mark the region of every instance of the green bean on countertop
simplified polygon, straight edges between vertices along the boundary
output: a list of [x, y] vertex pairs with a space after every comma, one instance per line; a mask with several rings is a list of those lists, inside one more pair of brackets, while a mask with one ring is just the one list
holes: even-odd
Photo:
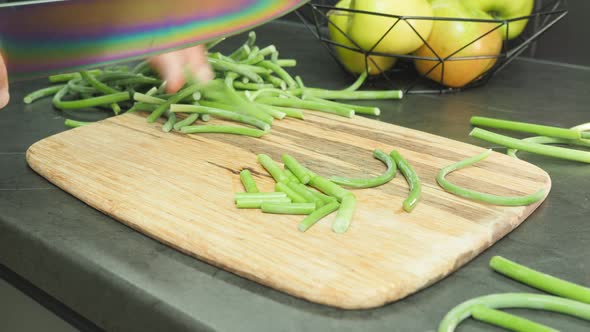
[[560, 332], [552, 328], [532, 321], [524, 318], [482, 305], [475, 305], [471, 310], [471, 314], [474, 319], [496, 326], [515, 331], [553, 332]]
[[316, 207], [323, 205], [323, 202], [317, 199], [315, 195], [304, 185], [298, 182], [290, 181], [286, 184], [286, 185], [305, 200], [305, 202], [314, 203], [316, 204]]
[[290, 204], [292, 200], [287, 197], [269, 197], [264, 199], [256, 198], [245, 198], [236, 200], [236, 207], [240, 209], [258, 209], [262, 208], [263, 204], [268, 203], [286, 204]]
[[533, 204], [541, 200], [546, 196], [546, 189], [541, 189], [536, 192], [535, 193], [523, 196], [501, 196], [489, 194], [461, 187], [451, 183], [444, 177], [452, 172], [474, 164], [486, 158], [493, 151], [487, 150], [478, 155], [458, 162], [441, 169], [437, 175], [436, 180], [441, 187], [448, 192], [461, 197], [490, 204], [508, 206], [521, 206]]
[[383, 174], [373, 178], [346, 178], [338, 176], [333, 176], [329, 179], [335, 183], [346, 187], [355, 188], [368, 188], [380, 186], [385, 184], [391, 181], [395, 177], [397, 170], [397, 165], [390, 155], [376, 148], [373, 152], [373, 156], [377, 159], [381, 161], [386, 165], [387, 169]]
[[193, 123], [197, 121], [200, 115], [201, 114], [195, 113], [188, 115], [187, 117], [179, 121], [174, 124], [174, 130], [179, 131], [181, 128], [192, 125]]
[[287, 198], [287, 194], [283, 192], [256, 192], [258, 193], [252, 192], [253, 193], [248, 192], [242, 193], [244, 192], [240, 193], [236, 193], [234, 194], [234, 198], [235, 200], [242, 199], [260, 199], [275, 198], [279, 197], [280, 198]]
[[417, 174], [407, 161], [403, 157], [399, 152], [394, 150], [390, 154], [390, 155], [397, 165], [397, 167], [405, 178], [408, 184], [409, 188], [409, 193], [408, 197], [404, 200], [403, 205], [403, 209], [407, 212], [411, 212], [415, 207], [418, 203], [421, 197], [421, 181]]
[[345, 233], [349, 228], [353, 218], [356, 208], [357, 201], [355, 195], [351, 193], [349, 193], [342, 198], [340, 206], [334, 222], [332, 226], [332, 230], [337, 233]]
[[187, 134], [208, 133], [232, 134], [236, 135], [247, 136], [256, 138], [260, 138], [269, 132], [256, 129], [243, 127], [231, 126], [207, 125], [194, 125], [192, 126], [186, 126], [181, 128], [180, 132]]
[[64, 122], [65, 126], [72, 128], [75, 128], [85, 126], [91, 124], [91, 122], [88, 122], [78, 121], [70, 119], [66, 119]]
[[265, 154], [257, 154], [257, 160], [267, 171], [274, 179], [278, 183], [284, 182], [288, 182], [288, 179], [276, 162], [269, 156]]
[[308, 215], [314, 212], [316, 207], [314, 203], [282, 203], [268, 202], [264, 202], [261, 206], [262, 212], [275, 214]]
[[307, 200], [302, 196], [298, 193], [288, 186], [286, 182], [277, 182], [275, 185], [275, 191], [279, 192], [283, 192], [286, 193], [289, 198], [295, 203], [307, 203]]
[[240, 178], [243, 185], [247, 193], [256, 193], [260, 192], [252, 175], [250, 171], [246, 169], [240, 172]]
[[340, 206], [338, 202], [332, 202], [321, 207], [316, 210], [310, 214], [305, 218], [298, 224], [298, 230], [302, 232], [306, 231], [322, 219], [332, 213], [339, 209]]
[[308, 184], [311, 179], [308, 172], [306, 170], [296, 159], [288, 154], [283, 154], [281, 157], [286, 168], [287, 168], [296, 176], [299, 181], [304, 184]]

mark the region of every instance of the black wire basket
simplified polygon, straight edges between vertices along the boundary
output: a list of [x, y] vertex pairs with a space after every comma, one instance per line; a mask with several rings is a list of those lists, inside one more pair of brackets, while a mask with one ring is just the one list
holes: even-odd
[[[298, 17], [327, 50], [343, 70], [357, 77], [360, 71], [350, 71], [339, 59], [338, 52], [352, 52], [364, 62], [364, 70], [372, 68], [371, 82], [381, 88], [402, 90], [405, 94], [442, 93], [454, 92], [483, 85], [524, 51], [533, 47], [536, 40], [556, 23], [568, 14], [566, 0], [535, 0], [535, 10], [530, 15], [504, 20], [483, 18], [483, 19], [413, 16], [403, 16], [347, 9], [320, 3], [324, 1], [311, 1], [296, 12]], [[429, 36], [423, 36], [415, 27], [419, 21], [459, 22], [466, 24], [486, 26], [482, 33], [444, 54], [435, 47], [435, 42], [429, 40]], [[391, 20], [391, 25], [376, 42], [369, 47], [362, 48], [356, 40], [334, 22], [334, 13], [341, 15], [370, 15]], [[421, 41], [422, 45], [419, 50], [408, 54], [399, 54], [380, 51], [380, 45], [393, 30], [400, 24], [407, 24]], [[483, 42], [485, 38], [499, 38], [493, 34], [503, 36], [498, 40], [495, 51], [487, 54], [463, 55], [471, 47], [479, 47], [478, 42]], [[526, 27], [516, 38], [508, 39], [509, 28], [519, 21], [526, 22]], [[336, 42], [330, 36], [330, 29], [344, 38], [342, 42]], [[472, 68], [473, 73], [466, 78], [453, 75], [462, 71], [467, 72]], [[473, 70], [475, 64], [482, 66], [484, 63], [486, 69]], [[389, 65], [395, 63], [392, 68], [379, 68], [385, 62]], [[453, 68], [464, 68], [453, 72]], [[448, 72], [445, 78], [445, 66]]]

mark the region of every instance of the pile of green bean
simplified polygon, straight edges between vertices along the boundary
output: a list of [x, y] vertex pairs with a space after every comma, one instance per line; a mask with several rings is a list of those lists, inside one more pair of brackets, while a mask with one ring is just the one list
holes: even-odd
[[[53, 105], [60, 110], [85, 109], [96, 107], [112, 110], [115, 115], [137, 111], [149, 112], [147, 119], [150, 124], [163, 118], [163, 131], [175, 131], [187, 134], [206, 133], [222, 133], [261, 137], [270, 131], [274, 119], [290, 118], [304, 119], [303, 109], [330, 113], [350, 118], [357, 114], [380, 115], [380, 108], [341, 103], [332, 100], [387, 99], [402, 99], [402, 92], [398, 90], [376, 91], [359, 91], [368, 75], [360, 75], [355, 83], [343, 90], [329, 90], [305, 87], [300, 77], [292, 77], [285, 69], [296, 66], [296, 59], [279, 59], [279, 53], [275, 46], [256, 47], [256, 32], [250, 32], [245, 43], [229, 55], [211, 51], [221, 40], [208, 45], [208, 60], [215, 72], [215, 78], [210, 84], [200, 84], [191, 80], [177, 93], [168, 95], [165, 91], [166, 83], [151, 69], [149, 63], [144, 61], [132, 68], [125, 66], [116, 66], [93, 70], [50, 76], [49, 81], [55, 85], [33, 92], [24, 98], [25, 103], [31, 103], [41, 98], [53, 96]], [[196, 121], [206, 122], [212, 117], [240, 123], [247, 126], [203, 125]], [[66, 119], [65, 124], [70, 127], [79, 127], [89, 123]]]
[[545, 295], [530, 293], [516, 293], [494, 294], [471, 299], [457, 306], [447, 313], [439, 325], [438, 332], [452, 332], [464, 320], [470, 317], [483, 322], [514, 331], [537, 331], [542, 332], [559, 331], [550, 327], [531, 321], [527, 319], [498, 310], [504, 308], [517, 308], [542, 310], [560, 313], [576, 317], [590, 321], [590, 288], [566, 281], [534, 270], [499, 256], [495, 256], [490, 260], [490, 265], [493, 270], [515, 280], [554, 295]]

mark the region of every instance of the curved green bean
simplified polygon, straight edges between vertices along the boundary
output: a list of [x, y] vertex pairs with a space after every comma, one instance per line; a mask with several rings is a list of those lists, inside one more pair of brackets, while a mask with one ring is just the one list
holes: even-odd
[[63, 101], [62, 99], [68, 91], [68, 87], [64, 87], [54, 95], [53, 102], [54, 106], [58, 108], [63, 110], [68, 109], [78, 109], [87, 108], [104, 105], [111, 105], [109, 104], [130, 100], [130, 95], [126, 92], [121, 92], [113, 94], [96, 97], [73, 101]]
[[298, 230], [302, 232], [306, 231], [322, 219], [332, 213], [339, 209], [340, 206], [338, 202], [331, 202], [319, 208], [310, 214], [305, 218], [298, 224]]
[[[74, 72], [72, 73], [65, 73], [53, 75], [49, 76], [49, 82], [54, 83], [64, 83], [76, 78], [81, 78], [81, 76], [79, 72]], [[95, 69], [97, 70], [90, 70], [89, 72], [94, 75], [98, 75], [102, 74], [102, 70], [101, 70]]]
[[590, 305], [576, 301], [555, 296], [527, 293], [506, 293], [504, 294], [496, 294], [479, 297], [466, 301], [457, 306], [447, 313], [439, 325], [438, 332], [452, 332], [462, 321], [471, 316], [473, 308], [477, 305], [484, 305], [487, 307], [496, 309], [507, 308], [519, 308], [536, 309], [560, 313], [576, 317], [590, 321]]
[[387, 169], [382, 175], [372, 178], [346, 178], [338, 176], [333, 176], [329, 179], [333, 182], [346, 187], [355, 188], [368, 188], [380, 186], [385, 184], [391, 181], [395, 177], [397, 170], [397, 165], [390, 155], [376, 148], [373, 152], [373, 156], [377, 159], [381, 161], [386, 165]]
[[293, 157], [288, 154], [283, 154], [281, 158], [285, 166], [296, 176], [299, 181], [304, 184], [308, 184], [311, 178], [309, 174], [305, 168]]
[[368, 73], [369, 72], [365, 71], [364, 72], [360, 74], [356, 81], [348, 87], [342, 90], [343, 91], [355, 91], [359, 89], [364, 83], [365, 82], [367, 77], [368, 77]]
[[487, 150], [478, 155], [458, 162], [441, 169], [437, 175], [437, 181], [440, 186], [448, 192], [464, 198], [496, 205], [511, 206], [520, 206], [533, 204], [541, 200], [546, 196], [546, 189], [541, 189], [534, 193], [529, 195], [517, 197], [505, 196], [499, 196], [480, 192], [464, 188], [451, 183], [444, 177], [448, 174], [452, 172], [476, 163], [486, 158], [491, 152], [491, 150]]
[[24, 103], [26, 104], [30, 104], [42, 98], [52, 96], [54, 95], [63, 88], [66, 86], [64, 85], [54, 85], [56, 86], [52, 86], [35, 91], [28, 94], [23, 98]]
[[67, 84], [69, 91], [78, 92], [76, 93], [85, 94], [93, 94], [97, 92], [97, 91], [94, 87], [81, 83], [84, 82], [82, 78], [75, 78], [67, 82]]
[[547, 332], [560, 332], [552, 328], [532, 321], [527, 319], [498, 310], [490, 308], [484, 305], [476, 305], [471, 309], [471, 314], [474, 319], [493, 325], [514, 331], [524, 331]]
[[282, 203], [268, 202], [264, 202], [261, 206], [262, 212], [266, 213], [279, 214], [302, 215], [308, 215], [315, 211], [315, 204], [311, 203]]
[[396, 163], [398, 168], [402, 174], [405, 178], [408, 184], [410, 193], [403, 203], [403, 207], [406, 212], [411, 212], [415, 207], [418, 203], [421, 197], [421, 181], [417, 174], [407, 161], [403, 158], [399, 152], [394, 150], [390, 154], [390, 155]]
[[256, 193], [260, 192], [252, 175], [250, 171], [246, 169], [240, 172], [240, 178], [243, 185], [247, 193]]
[[270, 61], [265, 61], [258, 62], [258, 66], [270, 70], [275, 73], [285, 82], [286, 82], [288, 88], [294, 88], [298, 87], [296, 82], [290, 74], [281, 67], [278, 65]]
[[549, 293], [557, 295], [574, 300], [590, 304], [590, 288], [586, 287], [539, 272], [499, 256], [494, 256], [489, 263], [491, 268], [497, 272], [502, 274], [515, 280]]
[[256, 129], [233, 126], [206, 125], [198, 125], [196, 126], [186, 126], [180, 129], [180, 132], [187, 134], [208, 133], [221, 133], [238, 135], [247, 136], [258, 138], [262, 137], [269, 132]]
[[215, 117], [240, 122], [254, 126], [264, 131], [267, 131], [271, 129], [270, 125], [254, 117], [242, 114], [220, 109], [210, 107], [206, 106], [196, 105], [192, 105], [174, 104], [170, 106], [170, 111], [174, 113], [189, 113], [208, 114]]

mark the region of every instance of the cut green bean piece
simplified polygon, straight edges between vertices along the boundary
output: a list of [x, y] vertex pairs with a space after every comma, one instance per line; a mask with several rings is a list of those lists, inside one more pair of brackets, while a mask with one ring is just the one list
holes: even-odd
[[283, 68], [276, 64], [270, 61], [263, 61], [258, 64], [258, 65], [262, 67], [270, 70], [276, 73], [287, 85], [287, 87], [291, 88], [295, 88], [297, 87], [297, 83], [296, 82], [290, 74], [286, 72]]
[[274, 86], [278, 88], [280, 88], [284, 90], [287, 88], [287, 83], [278, 77], [274, 76], [267, 74], [269, 75], [262, 75], [263, 79], [264, 79], [270, 83]]
[[[75, 72], [73, 73], [66, 73], [49, 76], [49, 81], [52, 83], [61, 83], [69, 81], [76, 78], [81, 78], [81, 76], [79, 72]], [[102, 70], [100, 70], [96, 69], [87, 71], [93, 75], [98, 75], [102, 74]]]
[[109, 105], [115, 103], [126, 101], [130, 99], [129, 93], [125, 92], [121, 92], [113, 94], [79, 100], [73, 101], [63, 101], [62, 99], [68, 91], [68, 87], [64, 87], [54, 95], [53, 102], [54, 106], [59, 109], [65, 110], [66, 109], [78, 109], [87, 108], [105, 105]]
[[159, 106], [155, 104], [149, 104], [136, 102], [133, 107], [136, 111], [144, 111], [148, 112], [153, 111]]
[[260, 192], [253, 177], [250, 171], [248, 170], [242, 170], [240, 173], [240, 178], [243, 185], [247, 193], [256, 193]]
[[172, 113], [173, 112], [168, 112], [167, 115], [168, 119], [167, 120], [162, 127], [162, 131], [167, 132], [173, 131], [172, 130], [176, 122], [176, 114]]
[[319, 208], [310, 214], [305, 218], [298, 224], [298, 230], [302, 232], [306, 231], [322, 219], [339, 209], [340, 205], [338, 202], [333, 202]]
[[242, 114], [224, 110], [198, 105], [191, 105], [175, 104], [170, 106], [171, 112], [176, 113], [191, 113], [208, 114], [218, 118], [240, 122], [254, 126], [264, 131], [267, 131], [271, 129], [270, 125], [254, 117]]
[[175, 104], [191, 95], [200, 89], [200, 85], [194, 84], [187, 87], [179, 92], [174, 96], [169, 99], [160, 105], [147, 118], [148, 122], [152, 123], [159, 119], [162, 115], [170, 106], [170, 105]]
[[257, 160], [269, 173], [274, 179], [277, 183], [284, 182], [289, 182], [287, 177], [282, 170], [274, 160], [269, 156], [265, 154], [257, 154]]
[[263, 83], [263, 79], [260, 77], [259, 73], [266, 73], [266, 70], [261, 71], [255, 66], [246, 65], [234, 63], [229, 62], [218, 59], [213, 59], [209, 58], [209, 62], [215, 70], [226, 71], [233, 72], [245, 77], [256, 83]]
[[287, 197], [275, 197], [277, 198], [254, 199], [247, 198], [243, 199], [236, 200], [236, 207], [242, 209], [260, 209], [264, 204], [269, 203], [288, 204], [292, 201]]
[[204, 100], [199, 102], [200, 105], [214, 108], [226, 110], [243, 114], [251, 116], [263, 121], [269, 125], [273, 123], [274, 118], [270, 115], [254, 107], [247, 108], [243, 108], [238, 105], [234, 104], [228, 104], [220, 102], [206, 101]]
[[25, 104], [30, 104], [42, 98], [52, 96], [59, 92], [63, 87], [64, 89], [65, 85], [54, 85], [56, 86], [51, 86], [46, 88], [40, 89], [29, 94], [25, 96], [23, 100]]
[[475, 128], [471, 131], [470, 136], [495, 144], [501, 145], [508, 148], [520, 150], [541, 155], [579, 162], [590, 163], [590, 152], [552, 146], [548, 146], [541, 144], [529, 142], [502, 135], [494, 133], [479, 128]]
[[286, 193], [289, 198], [295, 203], [307, 203], [307, 200], [292, 189], [285, 183], [287, 182], [279, 182], [275, 184], [275, 191], [282, 192]]
[[269, 115], [275, 119], [279, 119], [280, 120], [285, 118], [287, 114], [281, 111], [280, 111], [273, 107], [268, 105], [259, 104], [255, 104], [257, 108], [258, 108]]
[[284, 164], [298, 179], [300, 183], [307, 184], [310, 182], [311, 178], [305, 167], [304, 167], [293, 157], [287, 154], [283, 154], [282, 159]]
[[112, 105], [111, 103], [111, 108], [113, 111], [115, 115], [119, 115], [121, 113], [121, 109], [119, 105], [117, 103], [113, 103]]
[[315, 197], [319, 200], [323, 202], [323, 204], [328, 204], [336, 202], [337, 204], [338, 200], [335, 197], [329, 196], [317, 191], [313, 190], [310, 189], [310, 190]]
[[300, 183], [299, 179], [288, 169], [283, 169], [284, 174], [286, 175], [290, 182], [295, 182]]
[[325, 104], [328, 106], [333, 106], [346, 109], [351, 109], [355, 111], [355, 114], [364, 114], [376, 116], [380, 116], [380, 109], [376, 107], [356, 105], [352, 104], [347, 104], [336, 102], [315, 97], [306, 97], [306, 100], [308, 100]]
[[513, 331], [524, 331], [547, 332], [559, 332], [559, 331], [545, 325], [540, 324], [524, 318], [495, 309], [489, 308], [484, 305], [477, 305], [472, 308], [471, 313], [474, 319], [496, 326], [504, 328]]
[[394, 150], [390, 154], [390, 155], [396, 163], [398, 168], [405, 178], [408, 184], [409, 188], [409, 194], [407, 198], [403, 201], [403, 207], [406, 212], [411, 212], [419, 202], [421, 195], [421, 181], [416, 173], [407, 161], [403, 158], [399, 152]]
[[486, 158], [491, 153], [491, 149], [486, 151], [478, 155], [458, 162], [448, 166], [440, 170], [437, 176], [437, 181], [440, 186], [448, 192], [464, 198], [496, 205], [511, 206], [521, 206], [533, 204], [541, 200], [546, 196], [546, 189], [541, 189], [534, 193], [529, 195], [517, 197], [505, 196], [499, 196], [480, 192], [464, 188], [451, 183], [444, 177], [448, 174], [452, 172], [476, 163]]
[[[87, 85], [85, 81], [80, 78], [75, 78], [67, 82], [67, 84], [69, 91], [73, 92], [77, 92], [81, 94], [87, 94], [91, 95], [97, 92], [98, 92], [94, 87]], [[91, 98], [89, 97], [83, 97], [86, 98]]]
[[357, 200], [354, 194], [350, 193], [342, 198], [340, 206], [334, 222], [332, 226], [332, 230], [337, 233], [345, 233], [349, 228], [353, 218], [356, 207]]
[[242, 192], [240, 193], [236, 193], [234, 194], [234, 198], [235, 200], [242, 199], [259, 199], [261, 200], [275, 198], [288, 198], [287, 194], [283, 192], [251, 192], [253, 193], [247, 192]]
[[470, 121], [473, 126], [481, 126], [493, 128], [530, 133], [550, 137], [577, 140], [581, 138], [580, 131], [569, 129], [521, 122], [504, 120], [485, 117], [473, 116]]
[[[310, 190], [304, 185], [300, 183], [291, 181], [287, 183], [288, 187], [304, 199], [305, 202], [312, 203], [316, 203], [317, 199], [316, 198]], [[323, 203], [320, 204], [323, 205]]]
[[85, 126], [91, 124], [91, 122], [75, 121], [77, 120], [66, 119], [64, 123], [67, 127], [74, 128]]
[[112, 94], [121, 92], [99, 81], [91, 74], [87, 71], [81, 71], [80, 73], [82, 78], [85, 80], [93, 87], [104, 94]]
[[312, 176], [309, 185], [330, 196], [335, 197], [338, 201], [342, 201], [344, 197], [350, 194], [350, 191], [345, 189], [325, 178], [320, 176]]
[[262, 107], [266, 107], [267, 108], [271, 107], [280, 112], [284, 113], [288, 117], [300, 119], [304, 120], [304, 112], [300, 109], [287, 107], [275, 106], [259, 104], [256, 105], [262, 105]]
[[490, 262], [490, 267], [497, 272], [525, 284], [555, 295], [590, 304], [590, 288], [586, 287], [545, 274], [529, 268], [499, 256], [494, 256]]
[[294, 107], [295, 108], [313, 110], [334, 114], [350, 118], [354, 116], [355, 112], [353, 109], [351, 109], [319, 102], [315, 101], [304, 100], [288, 98], [264, 97], [257, 99], [257, 103], [266, 104], [276, 106]]
[[365, 82], [367, 77], [368, 77], [368, 73], [369, 72], [365, 71], [364, 72], [360, 74], [356, 81], [348, 87], [342, 90], [345, 91], [355, 91], [359, 89], [364, 83]]
[[237, 89], [250, 90], [258, 90], [263, 89], [272, 88], [275, 86], [271, 84], [259, 83], [244, 83], [236, 81], [233, 82], [233, 87]]
[[535, 309], [560, 313], [576, 317], [590, 321], [590, 305], [576, 301], [555, 296], [526, 293], [506, 293], [504, 294], [497, 294], [478, 297], [464, 302], [457, 306], [447, 313], [439, 325], [438, 332], [453, 332], [460, 323], [471, 316], [473, 308], [477, 305], [484, 305], [489, 308], [499, 309], [506, 308], [518, 308]]
[[197, 125], [195, 126], [186, 126], [180, 129], [180, 132], [187, 134], [208, 133], [218, 133], [231, 134], [259, 138], [267, 134], [269, 132], [256, 129], [233, 126], [207, 125]]
[[284, 68], [289, 67], [296, 67], [297, 65], [297, 61], [294, 59], [277, 59], [277, 60], [275, 63], [279, 66]]
[[192, 124], [198, 120], [199, 116], [199, 114], [198, 113], [194, 113], [189, 115], [185, 118], [183, 120], [179, 121], [174, 124], [174, 130], [175, 130], [179, 131], [181, 128], [192, 125]]
[[159, 105], [166, 102], [166, 99], [164, 99], [137, 92], [133, 94], [133, 99], [139, 102], [151, 104]]
[[210, 115], [208, 114], [202, 114], [201, 113], [200, 118], [203, 122], [207, 122], [210, 121]]
[[385, 184], [391, 181], [395, 176], [397, 171], [397, 167], [395, 161], [386, 153], [376, 148], [373, 152], [373, 156], [384, 163], [388, 169], [381, 175], [373, 178], [346, 178], [338, 176], [333, 176], [329, 179], [333, 182], [346, 187], [355, 188], [368, 188], [380, 186]]
[[403, 91], [399, 90], [370, 91], [357, 91], [339, 90], [329, 90], [313, 88], [305, 88], [302, 94], [306, 95], [325, 99], [346, 100], [370, 100], [393, 99], [402, 99], [403, 95]]
[[261, 210], [265, 213], [279, 214], [300, 215], [308, 215], [315, 211], [315, 204], [311, 203], [282, 203], [268, 202], [264, 202], [261, 206]]

